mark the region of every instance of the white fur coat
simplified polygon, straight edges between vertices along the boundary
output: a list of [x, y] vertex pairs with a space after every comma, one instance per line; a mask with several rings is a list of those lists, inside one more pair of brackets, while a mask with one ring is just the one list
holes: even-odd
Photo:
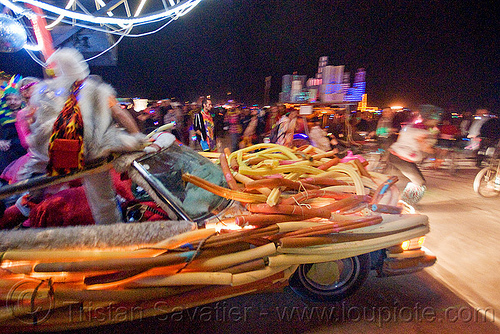
[[[131, 151], [141, 148], [142, 141], [140, 137], [132, 135], [117, 126], [113, 120], [111, 111], [109, 107], [109, 98], [116, 95], [113, 89], [110, 85], [91, 79], [87, 79], [78, 94], [78, 102], [82, 115], [84, 126], [84, 161], [88, 162], [108, 155], [112, 152]], [[48, 154], [49, 140], [52, 133], [54, 122], [63, 108], [75, 78], [60, 77], [43, 81], [37, 85], [30, 101], [37, 109], [34, 115], [35, 119], [30, 128], [32, 133], [28, 138], [29, 149], [31, 157], [24, 170], [20, 171], [20, 178], [28, 177], [34, 173], [44, 173], [49, 159]]]

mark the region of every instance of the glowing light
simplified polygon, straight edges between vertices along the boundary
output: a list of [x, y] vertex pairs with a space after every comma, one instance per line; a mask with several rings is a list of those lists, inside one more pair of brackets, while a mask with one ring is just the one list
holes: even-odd
[[410, 242], [411, 241], [407, 240], [405, 241], [401, 244], [401, 248], [404, 250], [408, 250], [410, 246]]
[[134, 15], [134, 17], [135, 17], [139, 16], [147, 0], [141, 0], [141, 1]]
[[419, 238], [418, 240], [418, 244], [421, 248], [422, 247], [425, 241], [425, 236], [423, 236]]
[[147, 99], [134, 99], [133, 102], [135, 111], [141, 111], [145, 109], [146, 109], [148, 101]]
[[48, 279], [50, 278], [54, 280], [55, 281], [63, 281], [69, 276], [67, 272], [58, 272], [44, 273], [34, 272], [30, 274], [31, 279], [32, 278], [39, 279]]
[[[126, 26], [157, 21], [169, 17], [178, 17], [186, 15], [190, 11], [202, 0], [189, 0], [170, 9], [157, 13], [140, 17], [126, 18], [106, 17], [96, 16], [72, 11], [61, 8], [36, 0], [18, 0], [17, 2], [27, 3], [40, 8], [46, 11], [65, 16], [73, 19], [96, 24], [108, 24], [113, 25]], [[26, 11], [25, 9], [15, 5], [8, 0], [0, 0], [0, 3], [17, 13], [27, 16], [33, 14]]]
[[[59, 23], [61, 22], [64, 17], [64, 15], [60, 15], [59, 17], [50, 24], [48, 25], [46, 25], [46, 29], [50, 30], [51, 29]], [[65, 9], [68, 9], [72, 7], [76, 0], [69, 0], [66, 6], [65, 5]]]
[[27, 14], [25, 9], [14, 4], [7, 0], [0, 0], [0, 3], [12, 10], [13, 12], [17, 14], [21, 14], [25, 15], [30, 19], [35, 15], [32, 13]]
[[59, 17], [50, 24], [48, 25], [46, 25], [46, 29], [50, 30], [51, 29], [59, 23], [61, 22], [64, 17], [65, 16], [61, 15]]
[[224, 223], [224, 224], [217, 222], [213, 222], [215, 223], [207, 223], [206, 226], [207, 229], [212, 228], [214, 228], [218, 234], [219, 233], [222, 231], [220, 230], [240, 230], [243, 228], [235, 223]]
[[15, 261], [5, 260], [1, 262], [0, 267], [0, 268], [5, 269], [9, 269], [15, 267], [26, 266], [30, 266], [34, 264], [30, 261]]
[[42, 49], [40, 45], [26, 44], [24, 47], [24, 49], [32, 51], [41, 51]]

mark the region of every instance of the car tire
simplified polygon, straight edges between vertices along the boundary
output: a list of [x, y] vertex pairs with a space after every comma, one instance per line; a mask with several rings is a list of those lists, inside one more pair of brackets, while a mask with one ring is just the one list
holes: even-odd
[[338, 302], [346, 298], [356, 292], [366, 280], [369, 274], [371, 267], [370, 254], [363, 254], [361, 255], [332, 262], [309, 264], [301, 264], [289, 280], [289, 284], [293, 291], [299, 295], [310, 300], [318, 302]]

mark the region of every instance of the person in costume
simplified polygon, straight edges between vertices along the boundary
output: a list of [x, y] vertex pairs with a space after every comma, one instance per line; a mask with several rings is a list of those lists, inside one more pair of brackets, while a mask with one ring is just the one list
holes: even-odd
[[427, 106], [421, 106], [419, 112], [415, 114], [412, 121], [403, 126], [396, 141], [389, 148], [389, 156], [388, 161], [390, 166], [397, 169], [406, 177], [410, 180], [404, 189], [401, 196], [401, 200], [411, 205], [413, 205], [420, 201], [424, 194], [426, 181], [422, 173], [418, 167], [417, 163], [424, 159], [424, 153], [434, 153], [434, 145], [436, 142], [436, 136], [432, 131], [438, 124], [440, 117], [440, 112], [438, 108], [434, 108]]
[[[33, 120], [34, 107], [28, 102], [31, 96], [35, 85], [41, 80], [33, 77], [24, 77], [19, 82], [19, 90], [26, 106], [17, 112], [15, 124], [16, 129], [20, 143], [25, 150], [28, 150], [28, 146], [27, 139], [30, 133], [30, 126]], [[18, 181], [17, 174], [22, 167], [29, 159], [29, 153], [27, 153], [10, 163], [3, 171], [0, 176], [1, 180], [10, 183], [14, 183]]]
[[213, 107], [210, 99], [204, 98], [201, 103], [202, 107], [201, 111], [195, 114], [194, 118], [193, 127], [196, 134], [198, 140], [202, 146], [202, 151], [215, 151], [217, 148], [216, 144], [216, 140], [214, 130], [214, 122], [212, 117], [210, 113]]
[[[31, 98], [31, 103], [35, 106], [34, 121], [30, 126], [31, 134], [28, 139], [30, 159], [19, 172], [18, 177], [23, 180], [36, 175], [61, 175], [80, 170], [89, 164], [109, 156], [113, 152], [141, 150], [145, 136], [139, 132], [137, 125], [129, 113], [120, 108], [116, 100], [114, 89], [97, 77], [89, 77], [89, 68], [82, 55], [76, 49], [62, 48], [55, 52], [47, 61], [54, 70], [55, 78], [40, 82]], [[110, 224], [122, 221], [115, 198], [115, 191], [110, 173], [106, 172], [85, 176], [82, 180], [95, 224]]]
[[35, 89], [35, 85], [41, 81], [40, 79], [33, 77], [26, 77], [21, 79], [19, 83], [19, 88], [21, 95], [24, 99], [25, 107], [18, 112], [16, 118], [16, 128], [18, 132], [22, 145], [27, 149], [28, 145], [27, 142], [27, 138], [30, 133], [30, 126], [34, 120], [33, 116], [35, 111], [34, 105], [31, 105], [29, 101]]
[[0, 114], [0, 172], [3, 172], [8, 165], [26, 153], [25, 149], [22, 145], [15, 126], [17, 113], [25, 106], [19, 91], [19, 82], [21, 79], [21, 75], [14, 75], [5, 88], [0, 103], [1, 103]]

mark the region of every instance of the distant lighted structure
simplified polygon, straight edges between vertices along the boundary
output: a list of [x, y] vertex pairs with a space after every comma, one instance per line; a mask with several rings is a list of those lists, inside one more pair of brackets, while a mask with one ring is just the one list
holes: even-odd
[[369, 112], [375, 112], [379, 111], [379, 108], [377, 107], [368, 107], [367, 104], [367, 94], [363, 94], [362, 99], [358, 104], [358, 110], [362, 112], [368, 111]]
[[282, 90], [279, 96], [279, 101], [283, 103], [302, 103], [307, 102], [312, 103], [316, 102], [333, 103], [349, 103], [362, 101], [366, 88], [366, 71], [362, 68], [358, 69], [355, 74], [353, 84], [350, 83], [351, 78], [349, 72], [344, 72], [345, 65], [337, 66], [328, 65], [328, 56], [323, 56], [319, 58], [318, 70], [314, 78], [307, 79], [306, 75], [289, 74], [282, 76]]

